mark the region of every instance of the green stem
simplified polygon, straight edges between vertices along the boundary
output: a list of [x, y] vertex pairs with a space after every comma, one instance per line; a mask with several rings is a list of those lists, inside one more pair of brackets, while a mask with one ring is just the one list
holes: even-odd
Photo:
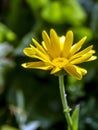
[[59, 76], [59, 81], [60, 93], [63, 107], [64, 111], [64, 114], [66, 118], [68, 126], [69, 129], [70, 127], [70, 130], [73, 130], [72, 125], [72, 120], [70, 114], [70, 109], [67, 102], [65, 90], [64, 85], [64, 76], [62, 75]]

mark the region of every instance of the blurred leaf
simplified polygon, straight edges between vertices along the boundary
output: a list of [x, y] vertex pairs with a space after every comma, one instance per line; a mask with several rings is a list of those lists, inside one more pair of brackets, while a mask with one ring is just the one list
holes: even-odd
[[70, 1], [65, 1], [65, 6], [66, 7], [62, 6], [63, 8], [62, 7], [63, 11], [62, 9], [63, 13], [63, 16], [65, 20], [66, 21], [68, 22], [66, 23], [73, 25], [73, 26], [77, 26], [81, 25], [85, 22], [86, 18], [86, 14], [84, 10], [77, 0], [72, 1], [74, 0], [68, 0]]
[[[33, 120], [41, 121], [40, 122], [42, 127], [45, 128], [49, 127], [52, 123], [57, 121], [61, 119], [62, 117], [60, 112], [59, 111], [61, 108], [59, 92], [57, 88], [54, 83], [55, 81], [48, 80], [48, 78], [47, 77], [44, 81], [44, 78], [48, 76], [46, 76], [42, 78], [38, 76], [39, 80], [31, 76], [35, 73], [30, 72], [29, 74], [25, 73], [24, 74], [23, 70], [19, 77], [18, 72], [16, 76], [11, 79], [13, 81], [11, 85], [10, 90], [7, 97], [7, 101], [11, 104], [15, 105], [17, 108], [17, 103], [16, 98], [17, 90], [19, 87], [23, 91], [25, 99], [25, 107], [24, 109], [27, 113], [28, 121]], [[21, 113], [20, 116], [22, 116]], [[40, 85], [41, 83], [41, 87]], [[52, 92], [51, 90], [52, 88]], [[14, 98], [13, 96], [14, 94]], [[22, 76], [23, 75], [25, 76]], [[30, 87], [27, 87], [28, 86]]]
[[33, 32], [28, 33], [25, 37], [24, 35], [23, 39], [20, 41], [20, 43], [15, 50], [14, 53], [15, 56], [24, 56], [23, 49], [28, 46], [29, 46], [32, 41], [30, 40], [32, 40]]
[[17, 129], [8, 125], [5, 125], [1, 127], [1, 130], [20, 130], [18, 129]]
[[64, 22], [64, 17], [61, 15], [63, 15], [62, 12], [62, 7], [60, 3], [61, 2], [55, 1], [53, 2], [52, 2], [46, 6], [42, 9], [41, 14], [42, 18], [48, 22], [56, 24], [60, 24]]
[[98, 128], [98, 122], [97, 124], [98, 120], [98, 109], [97, 98], [95, 101], [95, 98], [91, 96], [90, 96], [89, 100], [85, 102], [81, 102], [80, 117], [80, 122], [81, 122], [79, 126], [80, 126], [80, 130], [84, 130], [85, 128], [85, 130], [89, 128], [91, 130], [97, 130]]
[[[52, 2], [43, 8], [41, 14], [42, 18], [46, 20], [46, 21], [54, 24], [58, 24], [67, 23], [73, 25], [81, 25], [86, 19], [86, 14], [79, 3], [76, 1], [67, 2], [63, 3], [61, 2], [55, 1], [53, 2]], [[52, 13], [52, 17], [51, 15]]]
[[93, 9], [92, 13], [91, 17], [92, 15], [91, 23], [91, 27], [94, 34], [94, 37], [98, 39], [98, 4], [95, 4], [94, 8]]
[[23, 49], [31, 44], [33, 44], [32, 39], [33, 38], [40, 39], [39, 36], [39, 32], [42, 33], [40, 31], [41, 27], [41, 23], [36, 23], [33, 29], [29, 30], [31, 31], [25, 35], [24, 36], [21, 40], [19, 44], [14, 51], [13, 55], [14, 53], [14, 56], [25, 56], [23, 52]]
[[14, 48], [12, 47], [14, 46], [12, 46], [6, 42], [2, 42], [4, 43], [0, 44], [0, 58], [2, 58], [7, 56], [9, 56], [7, 55], [12, 53]]
[[75, 27], [71, 28], [73, 31], [76, 38], [74, 38], [78, 40], [77, 41], [81, 39], [82, 37], [87, 36], [87, 41], [90, 41], [92, 39], [93, 35], [93, 34], [90, 28], [85, 27], [81, 26], [79, 27]]
[[36, 129], [40, 126], [40, 122], [38, 121], [33, 121], [29, 123], [21, 126], [21, 130], [38, 130]]
[[10, 56], [10, 55], [13, 51], [14, 48], [9, 44], [7, 43], [3, 43], [1, 44], [0, 45], [0, 92], [2, 92], [4, 83], [5, 81], [5, 75], [7, 74], [8, 70], [14, 67], [15, 65], [15, 63], [9, 58], [7, 57]]
[[7, 26], [1, 23], [0, 24], [0, 42], [9, 41], [11, 42], [16, 40], [16, 34], [10, 30]]
[[9, 3], [9, 7], [8, 14], [6, 18], [6, 22], [9, 27], [10, 28], [17, 34], [18, 38], [20, 38], [26, 34], [31, 28], [34, 22], [34, 18], [32, 22], [32, 19], [33, 17], [29, 11], [30, 11], [28, 7], [26, 6], [25, 1], [19, 0], [10, 0]]
[[[8, 71], [15, 66], [15, 63], [12, 61], [8, 59], [4, 58], [1, 59], [0, 57], [0, 87], [1, 87], [3, 86], [5, 82], [5, 78]], [[0, 88], [1, 90], [2, 88]]]
[[70, 96], [68, 97], [72, 100], [70, 101], [74, 101], [74, 102], [79, 98], [84, 96], [85, 94], [84, 89], [83, 91], [84, 87], [84, 83], [79, 81], [74, 78], [70, 76], [68, 76], [67, 90]]
[[37, 11], [45, 6], [49, 4], [49, 0], [36, 0], [38, 1], [32, 0], [26, 0], [29, 5], [33, 11], [36, 10]]
[[87, 1], [83, 0], [78, 0], [83, 7], [89, 16], [89, 13], [91, 13], [93, 9], [92, 7], [94, 6], [94, 0], [85, 0]]
[[[12, 106], [12, 109], [11, 109], [14, 113], [17, 121], [19, 125], [20, 124], [24, 124], [27, 120], [27, 114], [24, 109], [25, 107], [24, 98], [23, 94], [21, 90], [17, 90], [16, 95], [16, 97], [17, 107]], [[14, 108], [16, 109], [13, 109]]]

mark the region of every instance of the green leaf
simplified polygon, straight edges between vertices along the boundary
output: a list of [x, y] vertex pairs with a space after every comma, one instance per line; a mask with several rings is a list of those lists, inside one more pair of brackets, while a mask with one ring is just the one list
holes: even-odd
[[[61, 24], [64, 23], [64, 17], [62, 13], [62, 6], [60, 2], [56, 1], [52, 2], [48, 5], [43, 8], [41, 12], [41, 16], [44, 20], [57, 25], [57, 24]], [[51, 16], [52, 13], [52, 18]]]
[[87, 36], [87, 41], [91, 41], [93, 37], [93, 33], [91, 29], [87, 27], [82, 26], [78, 27], [80, 26], [76, 27], [72, 27], [71, 29], [74, 33], [75, 36], [78, 41], [79, 39], [80, 41], [81, 37]]
[[66, 1], [66, 2], [64, 6], [62, 4], [63, 19], [64, 17], [65, 21], [71, 25], [76, 26], [74, 27], [82, 25], [85, 21], [87, 17], [86, 14], [86, 12], [85, 11], [77, 0], [70, 0]]
[[1, 128], [1, 130], [18, 130], [18, 129], [7, 125], [3, 125]]
[[15, 41], [17, 37], [15, 33], [11, 30], [10, 31], [10, 27], [9, 29], [5, 24], [1, 23], [0, 24], [0, 41], [1, 43], [5, 41], [11, 41], [9, 42]]
[[32, 0], [28, 0], [26, 1], [31, 8], [34, 14], [34, 10], [38, 11], [40, 9], [47, 5], [49, 5], [49, 0], [36, 0], [38, 1]]
[[78, 130], [78, 125], [79, 113], [80, 106], [78, 106], [80, 105], [76, 106], [75, 110], [73, 111], [72, 118], [73, 126], [73, 130]]

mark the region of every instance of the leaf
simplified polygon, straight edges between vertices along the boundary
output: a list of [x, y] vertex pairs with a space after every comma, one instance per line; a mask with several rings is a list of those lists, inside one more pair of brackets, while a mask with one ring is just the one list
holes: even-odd
[[38, 121], [33, 121], [29, 123], [24, 125], [21, 125], [21, 130], [35, 130], [40, 126], [40, 122]]
[[19, 129], [12, 127], [8, 125], [3, 125], [1, 128], [1, 130], [19, 130]]
[[10, 42], [15, 41], [17, 37], [15, 33], [6, 26], [5, 24], [1, 23], [0, 24], [0, 41], [1, 43], [5, 41], [9, 41]]
[[80, 106], [78, 104], [73, 112], [72, 117], [73, 126], [73, 130], [78, 130], [78, 125], [79, 113]]
[[[62, 12], [61, 8], [62, 10], [62, 5], [59, 3], [61, 2], [55, 1], [53, 2], [52, 2], [46, 6], [45, 6], [41, 12], [41, 17], [45, 20], [51, 23], [55, 24], [59, 24], [64, 23], [64, 17], [62, 16]], [[52, 13], [52, 18], [51, 16]]]

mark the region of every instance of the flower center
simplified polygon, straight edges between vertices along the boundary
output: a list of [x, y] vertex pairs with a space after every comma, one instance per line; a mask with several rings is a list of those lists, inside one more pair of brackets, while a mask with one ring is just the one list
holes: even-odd
[[67, 65], [65, 64], [68, 64], [68, 60], [65, 58], [58, 57], [58, 58], [53, 59], [52, 62], [54, 66], [61, 68]]

